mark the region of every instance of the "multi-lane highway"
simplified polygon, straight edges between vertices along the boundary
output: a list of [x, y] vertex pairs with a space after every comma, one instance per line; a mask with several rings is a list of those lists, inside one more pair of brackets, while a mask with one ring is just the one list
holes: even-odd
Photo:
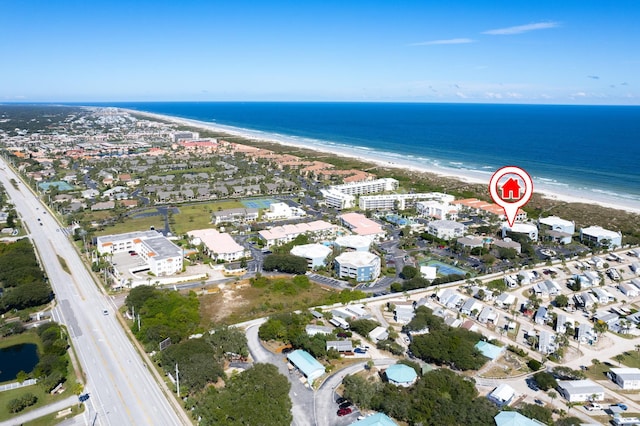
[[[155, 381], [149, 368], [136, 351], [117, 319], [115, 306], [96, 284], [71, 243], [59, 229], [59, 225], [28, 187], [24, 185], [2, 159], [0, 159], [0, 179], [28, 230], [55, 293], [57, 303], [53, 312], [54, 320], [67, 326], [73, 346], [86, 377], [86, 390], [90, 396], [85, 414], [87, 424], [98, 425], [178, 425], [191, 423], [186, 415], [167, 394], [168, 390]], [[69, 273], [65, 272], [59, 259], [64, 259]], [[10, 179], [16, 179], [18, 190], [11, 184]]]

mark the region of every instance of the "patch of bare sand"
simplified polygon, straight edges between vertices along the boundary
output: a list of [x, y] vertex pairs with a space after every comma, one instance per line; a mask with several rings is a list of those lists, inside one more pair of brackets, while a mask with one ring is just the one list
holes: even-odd
[[214, 294], [205, 295], [203, 300], [207, 316], [214, 322], [219, 322], [226, 318], [241, 307], [249, 303], [236, 291], [250, 284], [247, 283], [235, 283], [231, 284], [222, 284], [218, 285], [219, 291]]

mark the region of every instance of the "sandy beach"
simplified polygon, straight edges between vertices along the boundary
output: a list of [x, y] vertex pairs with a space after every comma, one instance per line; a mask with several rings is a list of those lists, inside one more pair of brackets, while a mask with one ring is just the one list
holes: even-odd
[[[351, 147], [319, 141], [303, 140], [299, 138], [231, 127], [218, 124], [135, 110], [126, 110], [127, 112], [191, 127], [240, 137], [250, 140], [270, 142], [292, 147], [308, 149], [340, 156], [353, 158], [366, 162], [373, 163], [382, 167], [395, 168], [423, 173], [428, 173], [459, 180], [463, 182], [488, 185], [493, 171], [486, 171], [447, 168], [431, 164], [425, 165], [414, 159], [397, 156], [390, 156], [385, 153], [366, 149], [361, 147]], [[573, 189], [566, 185], [541, 178], [537, 180], [534, 175], [534, 193], [540, 194], [546, 198], [569, 203], [579, 203], [594, 204], [609, 208], [640, 214], [640, 201], [622, 198], [616, 195], [582, 189]]]

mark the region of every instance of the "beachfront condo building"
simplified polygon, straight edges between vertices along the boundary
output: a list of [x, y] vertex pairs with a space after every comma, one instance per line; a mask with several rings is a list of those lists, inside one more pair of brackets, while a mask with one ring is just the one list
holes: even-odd
[[340, 210], [353, 208], [355, 205], [355, 196], [341, 192], [335, 189], [324, 189], [320, 191], [325, 199], [326, 206]]
[[432, 193], [395, 194], [385, 194], [362, 196], [359, 199], [359, 208], [362, 210], [404, 210], [415, 206], [417, 201], [426, 200], [433, 200], [448, 204], [456, 199], [452, 195], [434, 192]]
[[622, 233], [605, 229], [598, 226], [592, 226], [585, 228], [581, 228], [580, 233], [580, 238], [581, 242], [589, 242], [598, 245], [608, 245], [608, 248], [621, 247], [622, 243]]
[[329, 188], [343, 193], [353, 195], [359, 195], [383, 192], [388, 191], [393, 191], [397, 189], [400, 183], [396, 179], [390, 178], [375, 179], [377, 180], [355, 182], [332, 186]]

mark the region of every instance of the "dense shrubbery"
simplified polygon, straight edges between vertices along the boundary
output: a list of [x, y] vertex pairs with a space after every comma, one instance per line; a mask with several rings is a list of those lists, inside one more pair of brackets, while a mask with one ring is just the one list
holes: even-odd
[[355, 332], [366, 338], [372, 330], [381, 325], [377, 321], [369, 319], [361, 319], [349, 321], [350, 329]]
[[199, 424], [203, 426], [223, 425], [234, 426], [254, 425], [271, 426], [289, 425], [292, 421], [291, 409], [292, 405], [288, 395], [290, 387], [288, 379], [279, 373], [276, 366], [269, 364], [255, 364], [253, 367], [228, 380], [224, 388], [220, 389], [209, 387], [206, 392], [200, 399], [194, 411], [195, 416], [201, 418]]
[[477, 369], [484, 365], [488, 359], [481, 354], [474, 346], [483, 338], [479, 333], [472, 332], [461, 328], [452, 328], [448, 326], [438, 317], [434, 316], [428, 308], [419, 306], [412, 321], [405, 326], [405, 330], [420, 330], [428, 327], [429, 333], [414, 336], [409, 348], [413, 354], [427, 362], [431, 362], [441, 365], [445, 364], [457, 369], [464, 370]]
[[159, 343], [167, 338], [171, 338], [171, 342], [175, 344], [181, 341], [198, 330], [200, 321], [199, 302], [194, 292], [185, 297], [177, 292], [162, 291], [148, 286], [140, 286], [132, 289], [125, 302], [131, 312], [135, 310], [136, 315], [140, 315], [140, 329], [138, 329], [138, 322], [134, 321], [132, 326], [135, 336], [150, 350], [157, 349]]
[[37, 403], [37, 397], [31, 393], [26, 393], [19, 398], [11, 399], [7, 404], [7, 410], [11, 413], [17, 413], [23, 410], [28, 407], [33, 405]]
[[51, 287], [45, 280], [44, 275], [36, 259], [33, 247], [28, 239], [24, 238], [11, 244], [0, 245], [0, 284], [4, 289], [4, 294], [0, 301], [0, 314], [13, 309], [22, 309], [41, 305], [50, 301], [52, 297]]
[[264, 258], [263, 269], [266, 271], [276, 271], [301, 275], [306, 273], [308, 265], [305, 258], [288, 254], [272, 254]]
[[48, 392], [55, 388], [58, 384], [62, 383], [66, 380], [68, 363], [67, 351], [68, 343], [62, 331], [62, 328], [56, 323], [46, 323], [37, 328], [37, 332], [42, 342], [42, 352], [38, 363], [33, 372], [33, 376], [38, 378], [38, 383]]
[[474, 425], [484, 425], [493, 424], [493, 418], [498, 412], [497, 408], [485, 398], [479, 397], [474, 383], [446, 369], [439, 369], [430, 372], [421, 377], [412, 388], [400, 388], [387, 383], [371, 382], [360, 376], [346, 376], [343, 382], [345, 388], [344, 396], [351, 400], [359, 407], [384, 412], [392, 417], [410, 424], [439, 425], [465, 424]]
[[556, 380], [553, 375], [544, 371], [539, 371], [533, 375], [533, 377], [540, 389], [546, 391], [550, 389], [555, 389], [558, 385]]

